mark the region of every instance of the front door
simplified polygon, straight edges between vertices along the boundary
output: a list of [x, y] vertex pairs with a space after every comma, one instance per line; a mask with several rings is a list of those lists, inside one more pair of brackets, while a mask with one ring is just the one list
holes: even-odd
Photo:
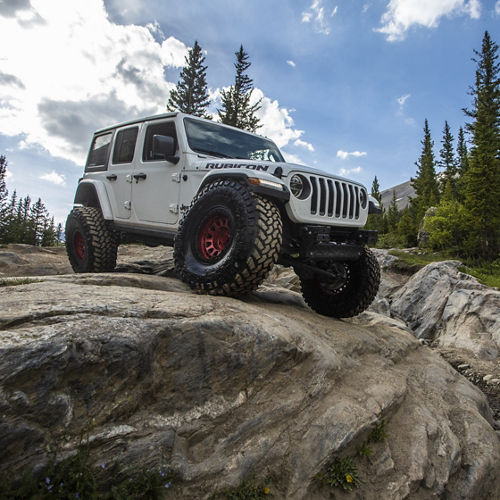
[[155, 158], [153, 152], [153, 135], [160, 135], [174, 137], [177, 152], [179, 151], [179, 147], [174, 120], [168, 119], [161, 121], [156, 120], [145, 124], [143, 136], [143, 147], [142, 158], [135, 163], [135, 167], [132, 177], [132, 206], [138, 221], [175, 225], [179, 220], [179, 210], [178, 206], [180, 186], [180, 176], [183, 160], [176, 164], [163, 159]]

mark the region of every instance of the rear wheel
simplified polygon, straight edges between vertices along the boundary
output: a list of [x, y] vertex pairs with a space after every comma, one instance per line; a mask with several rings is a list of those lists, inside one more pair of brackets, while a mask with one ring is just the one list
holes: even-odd
[[116, 267], [117, 249], [117, 242], [112, 232], [108, 227], [99, 209], [92, 207], [76, 207], [70, 213], [67, 218], [65, 231], [66, 249], [69, 260], [74, 271], [78, 273], [91, 272], [102, 272], [111, 271]]
[[335, 279], [326, 277], [320, 274], [316, 274], [306, 277], [300, 275], [303, 298], [312, 309], [322, 315], [340, 318], [350, 317], [360, 314], [369, 306], [377, 294], [380, 282], [380, 270], [377, 259], [369, 249], [364, 248], [358, 261], [340, 263], [327, 261], [319, 263], [322, 269], [336, 275]]
[[205, 187], [195, 198], [188, 212], [181, 222], [174, 246], [174, 257], [177, 273], [191, 288], [215, 294], [236, 295], [249, 292], [257, 288], [267, 276], [278, 257], [282, 236], [282, 223], [279, 211], [274, 203], [251, 192], [241, 183], [231, 180], [219, 180]]

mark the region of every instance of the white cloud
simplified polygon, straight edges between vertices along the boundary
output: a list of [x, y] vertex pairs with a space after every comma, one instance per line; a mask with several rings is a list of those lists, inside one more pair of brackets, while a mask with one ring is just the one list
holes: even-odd
[[23, 134], [27, 145], [41, 144], [50, 154], [81, 163], [84, 159], [92, 131], [100, 127], [131, 118], [164, 111], [170, 91], [176, 84], [164, 81], [164, 66], [181, 67], [188, 48], [177, 39], [170, 37], [160, 42], [156, 41], [151, 32], [160, 35], [158, 23], [147, 26], [113, 24], [109, 19], [102, 0], [54, 0], [49, 2], [42, 0], [31, 0], [31, 8], [16, 11], [8, 17], [1, 17], [3, 39], [10, 42], [0, 44], [0, 57], [4, 78], [0, 80], [0, 133], [11, 136]]
[[[314, 0], [309, 8], [302, 12], [302, 16], [301, 19], [303, 23], [312, 23], [316, 32], [327, 35], [330, 33], [330, 27], [328, 21], [325, 17], [325, 8], [323, 5], [323, 0]], [[329, 17], [335, 16], [338, 10], [338, 6], [334, 6]]]
[[296, 63], [292, 60], [287, 60], [286, 63], [292, 67], [294, 68], [296, 67]]
[[349, 169], [343, 168], [342, 167], [339, 171], [339, 175], [342, 176], [348, 176], [354, 174], [358, 174], [362, 172], [362, 168], [360, 166]]
[[401, 110], [402, 110], [407, 100], [411, 95], [412, 94], [406, 94], [396, 99], [399, 105]]
[[337, 157], [343, 160], [347, 160], [346, 159], [351, 156], [354, 157], [362, 157], [367, 156], [367, 153], [358, 151], [348, 152], [340, 150], [338, 150], [336, 156], [337, 154]]
[[298, 139], [294, 141], [294, 145], [300, 147], [302, 147], [310, 151], [310, 152], [314, 152], [315, 150], [312, 144], [309, 143], [300, 139]]
[[436, 28], [441, 17], [446, 16], [450, 17], [454, 15], [467, 15], [473, 19], [479, 19], [481, 6], [479, 0], [390, 0], [386, 9], [381, 19], [382, 27], [375, 30], [386, 35], [387, 41], [399, 41], [404, 39], [407, 31], [413, 26], [422, 26], [428, 28]]
[[66, 184], [65, 176], [61, 174], [59, 174], [53, 170], [49, 173], [44, 174], [39, 178], [41, 179], [59, 186], [65, 186]]
[[261, 99], [261, 108], [256, 114], [260, 120], [262, 125], [257, 131], [260, 135], [268, 137], [274, 141], [280, 148], [284, 147], [291, 142], [296, 141], [303, 135], [304, 131], [293, 128], [294, 123], [293, 119], [290, 115], [290, 111], [282, 107], [280, 108], [277, 100], [272, 100], [264, 95], [261, 89], [255, 88], [252, 93], [251, 102], [252, 104]]
[[296, 155], [282, 150], [282, 152], [286, 162], [300, 165], [304, 165], [304, 161], [298, 156]]
[[494, 8], [496, 15], [500, 15], [500, 0], [498, 0], [496, 3]]
[[159, 23], [155, 20], [154, 22], [146, 24], [146, 28], [154, 35], [157, 35], [161, 40], [165, 40], [165, 35], [161, 28]]

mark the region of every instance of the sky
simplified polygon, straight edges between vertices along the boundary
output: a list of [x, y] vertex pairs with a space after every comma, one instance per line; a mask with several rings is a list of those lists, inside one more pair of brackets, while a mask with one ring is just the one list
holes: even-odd
[[259, 133], [275, 140], [288, 161], [305, 164], [364, 183], [369, 189], [376, 175], [382, 190], [403, 183], [416, 174], [415, 162], [421, 151], [424, 121], [428, 118], [437, 156], [446, 119], [455, 138], [466, 121], [462, 108], [471, 106], [469, 91], [475, 76], [474, 48], [480, 50], [485, 29], [500, 45], [500, 0], [210, 0], [0, 0], [0, 153], [8, 158], [8, 192], [42, 199], [57, 222], [64, 222], [70, 210], [93, 130], [119, 122], [165, 112], [169, 94], [178, 81], [187, 52], [196, 39], [204, 51], [212, 113], [220, 106], [220, 91], [233, 83], [235, 54], [242, 44], [252, 63], [248, 72], [254, 83], [253, 99], [261, 99]]

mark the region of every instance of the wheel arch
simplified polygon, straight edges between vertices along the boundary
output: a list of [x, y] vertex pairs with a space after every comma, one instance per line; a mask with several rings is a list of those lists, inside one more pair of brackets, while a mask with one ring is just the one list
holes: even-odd
[[[258, 194], [265, 198], [275, 202], [278, 207], [283, 206], [290, 198], [290, 192], [282, 180], [270, 174], [251, 170], [247, 172], [230, 170], [223, 171], [213, 171], [208, 173], [204, 178], [198, 189], [197, 195], [207, 184], [223, 179], [237, 180], [246, 186], [250, 191]], [[254, 179], [271, 182], [281, 186], [281, 190], [278, 188], [263, 184], [258, 184]]]
[[109, 220], [113, 219], [110, 202], [104, 185], [102, 182], [91, 180], [86, 180], [79, 183], [75, 196], [74, 203], [76, 205], [80, 205], [97, 208], [101, 211], [104, 219]]

